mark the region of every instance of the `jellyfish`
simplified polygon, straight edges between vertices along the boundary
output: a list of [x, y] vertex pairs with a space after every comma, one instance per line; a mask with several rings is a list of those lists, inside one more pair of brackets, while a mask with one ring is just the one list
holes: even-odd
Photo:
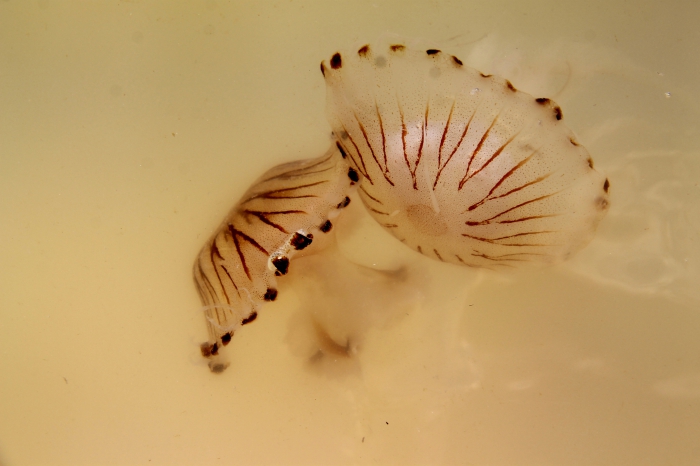
[[358, 193], [372, 216], [398, 239], [419, 252], [442, 261], [478, 267], [507, 266], [541, 262], [550, 263], [568, 258], [588, 242], [607, 208], [609, 181], [594, 169], [590, 155], [563, 122], [563, 112], [553, 101], [518, 91], [508, 80], [483, 74], [464, 65], [458, 58], [435, 49], [411, 50], [399, 43], [376, 51], [367, 44], [351, 54], [336, 54], [320, 65], [327, 84], [328, 120], [351, 164], [362, 176]]
[[194, 265], [194, 280], [202, 302], [210, 340], [200, 346], [203, 357], [210, 359], [209, 366], [213, 372], [222, 372], [228, 364], [219, 356], [219, 349], [229, 344], [234, 333], [240, 326], [254, 322], [263, 303], [277, 299], [277, 278], [287, 274], [291, 267], [290, 261], [294, 256], [308, 248], [313, 249], [333, 227], [332, 221], [349, 202], [348, 192], [359, 180], [357, 172], [346, 163], [336, 145], [319, 158], [288, 163], [273, 168], [264, 174], [243, 196], [199, 253]]
[[281, 165], [267, 172], [248, 190], [198, 256], [193, 273], [203, 303], [210, 339], [200, 347], [213, 372], [222, 372], [227, 366], [218, 354], [239, 327], [253, 321], [262, 305], [277, 298], [277, 279], [290, 272], [294, 255], [324, 250], [320, 240], [331, 235], [332, 222], [348, 204], [355, 189], [368, 213], [395, 238], [426, 257], [469, 267], [506, 270], [560, 262], [572, 256], [589, 242], [609, 206], [609, 180], [595, 169], [591, 156], [565, 124], [561, 108], [549, 98], [536, 98], [515, 88], [507, 79], [486, 75], [463, 64], [461, 60], [438, 49], [413, 49], [399, 42], [382, 45], [365, 45], [349, 52], [338, 52], [319, 65], [327, 88], [327, 116], [334, 136], [330, 150], [320, 158]]

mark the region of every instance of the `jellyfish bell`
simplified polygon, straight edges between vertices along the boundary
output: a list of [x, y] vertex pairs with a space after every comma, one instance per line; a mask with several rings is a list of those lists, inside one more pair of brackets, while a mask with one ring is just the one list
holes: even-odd
[[553, 263], [567, 258], [587, 244], [608, 207], [608, 180], [593, 168], [592, 158], [563, 121], [562, 110], [552, 101], [519, 91], [507, 80], [481, 73], [464, 65], [458, 58], [436, 49], [414, 50], [399, 43], [376, 46], [365, 45], [348, 53], [336, 53], [320, 66], [327, 85], [327, 115], [338, 143], [350, 164], [362, 176], [358, 193], [371, 215], [397, 238], [420, 253], [438, 260], [476, 267], [506, 268], [539, 263]]
[[202, 355], [209, 360], [209, 367], [214, 372], [222, 372], [228, 364], [219, 351], [230, 342], [234, 333], [239, 327], [255, 320], [258, 312], [265, 302], [274, 301], [278, 296], [277, 278], [286, 275], [293, 266], [291, 260], [306, 251], [318, 250], [326, 235], [331, 234], [334, 219], [349, 202], [348, 194], [358, 180], [355, 170], [349, 167], [336, 146], [332, 146], [321, 158], [288, 163], [272, 168], [254, 183], [243, 196], [199, 253], [194, 265], [194, 280], [203, 305], [210, 340], [201, 345]]
[[277, 299], [277, 279], [294, 272], [294, 257], [325, 251], [312, 259], [297, 261], [304, 271], [288, 284], [307, 295], [299, 300], [310, 309], [315, 344], [296, 343], [297, 351], [310, 357], [353, 355], [368, 327], [389, 321], [398, 307], [417, 303], [420, 281], [406, 275], [404, 267], [379, 272], [356, 264], [348, 265], [333, 240], [335, 218], [347, 207], [355, 188], [368, 213], [386, 230], [408, 246], [433, 259], [479, 268], [505, 269], [564, 260], [587, 244], [608, 207], [609, 181], [594, 169], [591, 157], [564, 124], [561, 109], [548, 98], [536, 98], [518, 90], [506, 79], [485, 75], [464, 65], [460, 59], [436, 49], [413, 50], [397, 42], [383, 46], [363, 46], [348, 53], [337, 53], [320, 65], [327, 85], [327, 114], [335, 137], [329, 150], [322, 157], [280, 165], [268, 171], [251, 186], [201, 251], [194, 264], [194, 279], [202, 301], [210, 339], [200, 347], [213, 372], [222, 372], [228, 364], [220, 352], [239, 327], [254, 321], [265, 302]]

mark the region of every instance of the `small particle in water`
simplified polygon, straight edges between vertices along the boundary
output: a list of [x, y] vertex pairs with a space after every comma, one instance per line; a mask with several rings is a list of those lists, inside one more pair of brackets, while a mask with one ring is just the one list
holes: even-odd
[[665, 92], [664, 94], [666, 98], [670, 98], [671, 97], [671, 93], [669, 92]]
[[480, 92], [480, 89], [479, 88], [475, 88], [470, 91], [470, 95], [475, 95]]

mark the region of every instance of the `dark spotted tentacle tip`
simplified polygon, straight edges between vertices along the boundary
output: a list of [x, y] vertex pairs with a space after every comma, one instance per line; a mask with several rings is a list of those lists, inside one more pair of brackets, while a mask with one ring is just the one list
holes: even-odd
[[331, 58], [330, 63], [331, 67], [335, 70], [340, 69], [342, 66], [342, 59], [340, 53], [335, 53]]
[[267, 301], [274, 301], [277, 297], [278, 293], [277, 289], [273, 288], [268, 288], [264, 296], [264, 300]]
[[405, 50], [405, 46], [400, 44], [395, 44], [390, 46], [390, 50], [393, 52], [397, 52]]
[[296, 232], [293, 236], [291, 240], [291, 245], [297, 250], [303, 250], [312, 243], [313, 236], [311, 234], [307, 235], [304, 235], [300, 233]]
[[229, 332], [221, 336], [221, 340], [223, 345], [225, 346], [229, 344], [232, 338], [233, 334], [233, 332]]
[[333, 225], [332, 224], [330, 220], [326, 220], [319, 228], [323, 233], [327, 233], [331, 230]]
[[505, 84], [506, 82], [506, 87], [511, 90], [511, 91], [516, 92], [517, 90], [510, 81], [506, 79]]
[[573, 136], [572, 138], [571, 136], [570, 140], [571, 144], [575, 146], [580, 146], [580, 145]]
[[348, 206], [350, 202], [350, 198], [349, 197], [345, 197], [345, 199], [338, 204], [337, 207], [339, 209], [344, 208]]
[[458, 58], [456, 56], [452, 56], [452, 59], [455, 64], [459, 66], [463, 66], [463, 62]]
[[491, 74], [485, 74], [482, 72], [480, 72], [480, 75], [484, 78], [488, 78], [492, 76]]
[[354, 183], [355, 183], [359, 181], [359, 176], [356, 170], [354, 170], [351, 166], [348, 171], [348, 176], [350, 180]]
[[609, 181], [606, 177], [603, 187], [603, 188], [606, 193], [608, 193], [608, 192], [610, 185]]
[[442, 50], [434, 49], [428, 49], [427, 51], [426, 49], [426, 54], [429, 55], [435, 55], [440, 53], [441, 51]]
[[366, 45], [365, 45], [358, 50], [358, 55], [362, 57], [366, 57], [368, 55], [370, 48], [368, 44]]

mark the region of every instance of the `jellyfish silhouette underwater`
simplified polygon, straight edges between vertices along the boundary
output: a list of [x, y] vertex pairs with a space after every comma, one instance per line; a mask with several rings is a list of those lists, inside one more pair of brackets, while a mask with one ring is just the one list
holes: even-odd
[[330, 149], [320, 158], [287, 163], [271, 169], [253, 184], [201, 251], [194, 265], [194, 277], [203, 305], [210, 340], [200, 346], [212, 372], [222, 372], [227, 366], [220, 354], [238, 328], [254, 321], [265, 302], [277, 299], [277, 278], [289, 273], [294, 255], [313, 250], [312, 244], [332, 234], [333, 221], [350, 202], [349, 193], [355, 189], [370, 215], [398, 240], [422, 254], [436, 260], [480, 268], [508, 269], [555, 263], [567, 259], [590, 241], [609, 204], [609, 180], [595, 170], [590, 156], [563, 121], [563, 111], [549, 98], [536, 98], [515, 88], [507, 79], [483, 74], [465, 65], [458, 58], [436, 49], [414, 50], [400, 43], [375, 46], [366, 45], [350, 53], [336, 53], [320, 66], [327, 88], [327, 114], [334, 136]]

